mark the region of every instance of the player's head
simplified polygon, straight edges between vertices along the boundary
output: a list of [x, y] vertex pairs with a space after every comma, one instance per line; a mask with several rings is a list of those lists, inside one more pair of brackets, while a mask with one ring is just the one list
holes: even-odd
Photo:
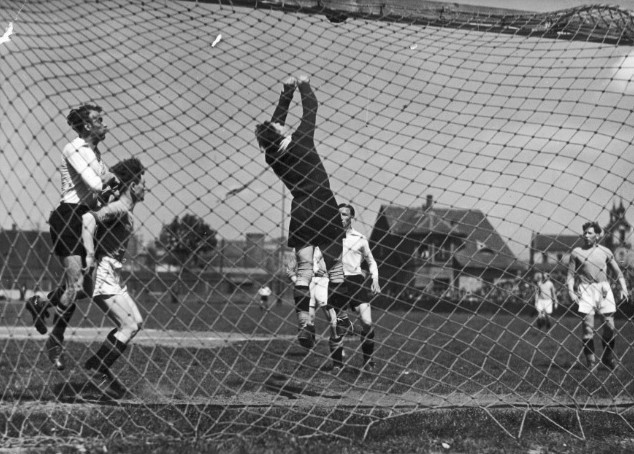
[[144, 201], [145, 192], [146, 192], [144, 175], [145, 169], [141, 163], [137, 158], [130, 158], [119, 162], [110, 169], [113, 174], [119, 179], [120, 183], [119, 191], [123, 193], [128, 190], [134, 202]]
[[537, 282], [541, 282], [542, 278], [542, 274], [540, 272], [536, 272], [534, 276], [534, 281]]
[[104, 125], [102, 116], [103, 110], [100, 106], [88, 104], [84, 104], [78, 108], [72, 109], [66, 118], [68, 123], [75, 132], [82, 138], [91, 139], [97, 142], [101, 141], [105, 138], [107, 131], [107, 126]]
[[550, 274], [548, 273], [544, 273], [543, 275], [543, 279], [545, 282], [550, 280]]
[[597, 222], [587, 222], [582, 225], [583, 233], [583, 237], [587, 245], [593, 245], [597, 243], [599, 239], [602, 232], [602, 228], [600, 226]]
[[285, 145], [285, 139], [289, 138], [291, 134], [289, 127], [274, 122], [266, 121], [263, 123], [256, 125], [256, 130], [255, 132], [259, 147], [264, 152], [276, 152], [281, 150]]
[[342, 203], [338, 205], [339, 212], [342, 220], [343, 227], [346, 229], [350, 227], [353, 219], [355, 218], [355, 208], [350, 204]]

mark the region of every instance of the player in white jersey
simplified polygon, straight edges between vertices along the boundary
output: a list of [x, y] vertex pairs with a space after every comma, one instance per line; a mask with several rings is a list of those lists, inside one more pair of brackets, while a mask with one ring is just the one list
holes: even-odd
[[538, 328], [542, 328], [545, 327], [548, 331], [552, 325], [550, 316], [557, 307], [558, 305], [556, 291], [554, 284], [550, 279], [548, 273], [536, 273], [535, 278], [535, 296], [534, 300], [535, 308], [538, 314], [536, 323]]
[[258, 293], [260, 300], [260, 309], [261, 311], [265, 311], [269, 310], [269, 297], [270, 297], [272, 293], [271, 289], [267, 285], [263, 285], [258, 291]]
[[[306, 348], [312, 348], [315, 343], [315, 316], [317, 308], [321, 308], [324, 312], [330, 328], [330, 335], [331, 339], [337, 337], [336, 322], [336, 313], [334, 309], [327, 305], [328, 293], [328, 285], [329, 281], [328, 272], [320, 248], [315, 247], [313, 257], [313, 275], [309, 287], [310, 294], [309, 315], [307, 325], [308, 331], [312, 333], [312, 341], [300, 344]], [[293, 259], [292, 263], [287, 263], [286, 267], [288, 275], [294, 285], [297, 281], [297, 264]]]
[[344, 282], [331, 284], [328, 294], [329, 303], [337, 312], [337, 338], [331, 340], [330, 345], [331, 355], [333, 362], [333, 372], [338, 373], [343, 366], [343, 336], [354, 331], [353, 326], [347, 315], [347, 309], [354, 309], [358, 316], [360, 324], [360, 328], [357, 333], [361, 338], [361, 347], [363, 355], [363, 369], [368, 372], [375, 370], [375, 364], [372, 359], [374, 351], [374, 332], [370, 302], [364, 301], [365, 293], [364, 286], [366, 274], [360, 266], [364, 260], [369, 267], [372, 282], [370, 288], [371, 292], [376, 295], [381, 291], [379, 280], [378, 267], [374, 259], [367, 240], [364, 235], [352, 228], [352, 221], [355, 216], [354, 207], [349, 204], [339, 204], [339, 210], [343, 226], [346, 232], [343, 244], [342, 262], [344, 273]]
[[36, 295], [27, 300], [26, 309], [31, 313], [35, 327], [42, 334], [47, 333], [46, 320], [50, 306], [55, 306], [55, 322], [46, 344], [48, 357], [56, 368], [61, 370], [65, 367], [62, 354], [65, 330], [75, 310], [77, 299], [92, 297], [92, 280], [86, 266], [86, 253], [81, 239], [82, 227], [82, 215], [98, 207], [100, 197], [108, 187], [117, 184], [116, 176], [110, 173], [102, 159], [98, 145], [105, 139], [108, 129], [103, 120], [102, 108], [95, 105], [83, 105], [76, 109], [72, 109], [67, 117], [67, 122], [79, 136], [63, 148], [60, 168], [62, 196], [60, 205], [52, 212], [49, 219], [50, 231], [54, 252], [62, 263], [64, 270], [63, 280], [60, 286], [48, 295], [48, 300]]
[[573, 249], [570, 258], [567, 279], [568, 290], [571, 300], [578, 305], [578, 310], [583, 318], [582, 330], [583, 351], [589, 368], [593, 370], [597, 363], [594, 348], [594, 318], [597, 313], [603, 320], [603, 331], [602, 336], [603, 346], [602, 363], [611, 370], [617, 366], [614, 356], [615, 340], [616, 334], [614, 320], [616, 305], [613, 293], [610, 287], [608, 272], [610, 270], [618, 281], [621, 288], [619, 296], [621, 300], [628, 300], [629, 296], [625, 279], [611, 251], [605, 247], [598, 244], [602, 229], [596, 222], [588, 222], [583, 225], [583, 233], [584, 245]]
[[132, 217], [132, 211], [137, 203], [143, 201], [146, 189], [143, 175], [145, 170], [138, 159], [130, 158], [116, 164], [112, 170], [121, 183], [119, 188], [120, 194], [119, 198], [96, 211], [92, 211], [83, 215], [83, 243], [86, 250], [86, 259], [89, 266], [93, 265], [96, 257], [95, 286], [93, 300], [115, 324], [116, 328], [111, 331], [95, 354], [86, 361], [85, 368], [92, 373], [92, 381], [99, 390], [109, 398], [122, 398], [126, 391], [111, 371], [114, 362], [123, 354], [131, 340], [141, 329], [142, 319], [139, 309], [123, 284], [121, 275], [122, 265], [129, 240], [134, 233], [134, 223]]

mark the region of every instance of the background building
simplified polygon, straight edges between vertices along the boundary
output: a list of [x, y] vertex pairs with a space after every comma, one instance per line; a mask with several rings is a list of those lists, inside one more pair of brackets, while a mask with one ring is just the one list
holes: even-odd
[[370, 243], [387, 291], [398, 293], [405, 288], [424, 289], [429, 292], [437, 293], [457, 291], [473, 292], [482, 288], [485, 283], [492, 283], [497, 280], [515, 278], [524, 268], [481, 210], [434, 208], [432, 196], [427, 196], [425, 205], [420, 207], [382, 206], [370, 237]]

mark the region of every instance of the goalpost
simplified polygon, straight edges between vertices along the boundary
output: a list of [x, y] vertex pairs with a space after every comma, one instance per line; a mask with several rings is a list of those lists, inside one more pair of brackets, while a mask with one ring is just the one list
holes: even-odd
[[[118, 433], [204, 437], [275, 432], [346, 437], [371, 434], [379, 421], [439, 409], [477, 409], [513, 437], [520, 437], [523, 425], [495, 412], [500, 408], [538, 415], [559, 426], [549, 411], [564, 408], [575, 413], [579, 427], [561, 427], [582, 438], [584, 410], [610, 411], [632, 431], [628, 410], [634, 401], [630, 308], [620, 302], [616, 316], [618, 368], [591, 371], [584, 365], [577, 307], [569, 301], [565, 283], [568, 257], [586, 221], [597, 221], [606, 231], [602, 243], [612, 250], [632, 290], [634, 259], [632, 241], [634, 54], [634, 13], [620, 7], [590, 6], [550, 12], [531, 12], [434, 2], [258, 1], [218, 2], [170, 1], [154, 2], [53, 0], [47, 2], [13, 1], [0, 4], [0, 25], [6, 32], [0, 42], [0, 177], [0, 279], [0, 419], [5, 439], [32, 437], [105, 437]], [[145, 165], [149, 195], [135, 210], [136, 226], [123, 274], [145, 322], [116, 371], [130, 394], [116, 406], [100, 405], [82, 366], [113, 325], [91, 302], [81, 302], [64, 345], [71, 365], [64, 372], [53, 371], [21, 298], [54, 289], [62, 270], [50, 249], [47, 219], [59, 202], [61, 150], [74, 136], [64, 117], [83, 102], [101, 105], [110, 132], [100, 147], [108, 166], [134, 155]], [[360, 336], [345, 337], [346, 371], [332, 375], [326, 322], [320, 311], [316, 315], [318, 345], [308, 353], [298, 343], [291, 283], [284, 271], [292, 252], [286, 245], [291, 197], [267, 165], [254, 137], [255, 125], [270, 118], [286, 76], [308, 74], [319, 102], [315, 142], [337, 199], [355, 206], [354, 227], [368, 237], [380, 273], [381, 295], [359, 295], [373, 307], [376, 371], [362, 371]], [[550, 273], [560, 302], [548, 330], [535, 327], [534, 273]], [[265, 283], [273, 289], [268, 308], [259, 308], [257, 290]], [[302, 111], [296, 94], [287, 123], [297, 128]], [[600, 325], [597, 321], [596, 350], [601, 353]]]

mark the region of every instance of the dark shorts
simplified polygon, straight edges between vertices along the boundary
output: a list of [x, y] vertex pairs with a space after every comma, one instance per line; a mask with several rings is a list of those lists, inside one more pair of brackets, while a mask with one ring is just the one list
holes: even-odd
[[54, 253], [59, 257], [78, 256], [85, 256], [85, 251], [82, 240], [82, 215], [88, 212], [89, 208], [84, 205], [61, 203], [51, 214], [49, 220], [49, 226]]
[[361, 275], [357, 275], [353, 276], [345, 276], [343, 283], [329, 283], [328, 298], [328, 304], [338, 310], [344, 310], [350, 308], [354, 309], [363, 303], [368, 303], [367, 292], [365, 285], [365, 277]]
[[288, 244], [289, 247], [300, 248], [311, 245], [314, 246], [325, 246], [334, 242], [341, 242], [345, 234], [336, 201], [333, 196], [326, 194], [323, 199], [317, 196], [311, 196], [303, 198], [294, 198], [292, 202]]

